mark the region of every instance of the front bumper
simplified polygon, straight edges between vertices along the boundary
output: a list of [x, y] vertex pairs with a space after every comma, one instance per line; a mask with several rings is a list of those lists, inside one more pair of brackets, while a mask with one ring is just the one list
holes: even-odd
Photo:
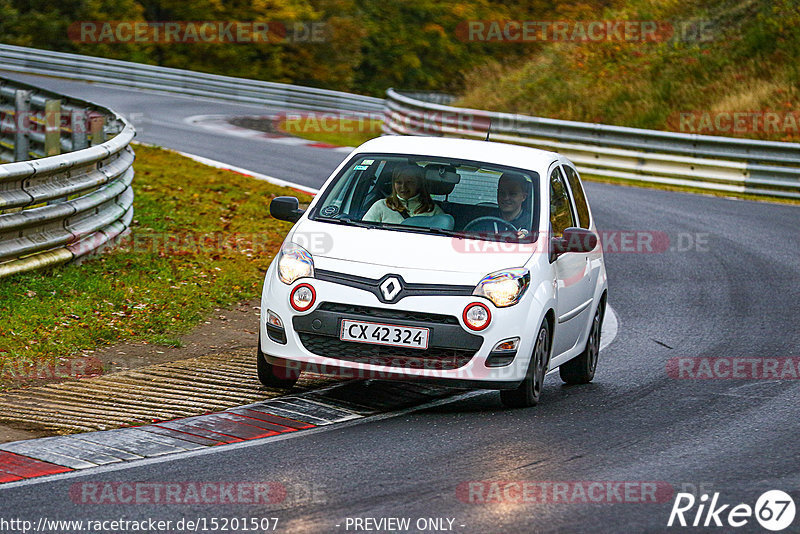
[[[531, 307], [527, 294], [518, 305], [506, 308], [497, 308], [486, 299], [469, 295], [414, 295], [406, 297], [394, 304], [383, 303], [371, 292], [324, 280], [304, 278], [289, 286], [277, 280], [273, 264], [267, 274], [262, 298], [261, 349], [268, 360], [285, 359], [285, 364], [306, 371], [349, 378], [410, 380], [423, 379], [454, 386], [498, 388], [515, 388], [525, 376], [531, 352], [533, 336], [528, 335]], [[431, 330], [429, 347], [425, 350], [339, 341], [339, 329], [342, 318], [385, 323], [390, 325], [425, 327]], [[484, 330], [475, 333], [465, 326], [461, 317], [464, 308], [472, 302], [482, 302], [491, 309], [492, 323]], [[516, 357], [508, 366], [490, 368], [486, 363], [492, 349], [497, 343], [512, 337], [521, 337]], [[316, 294], [314, 305], [307, 312], [297, 312], [289, 305], [289, 293], [299, 283], [312, 283]], [[267, 309], [279, 316], [285, 329], [285, 344], [271, 339], [266, 328]]]
[[[343, 361], [397, 368], [409, 368], [447, 370], [458, 369], [468, 364], [483, 344], [483, 337], [464, 331], [455, 316], [322, 302], [310, 313], [293, 317], [292, 322], [293, 329], [305, 349], [313, 354]], [[427, 328], [431, 331], [427, 350], [421, 349], [343, 341], [339, 339], [340, 327], [342, 319], [384, 323], [399, 326]]]

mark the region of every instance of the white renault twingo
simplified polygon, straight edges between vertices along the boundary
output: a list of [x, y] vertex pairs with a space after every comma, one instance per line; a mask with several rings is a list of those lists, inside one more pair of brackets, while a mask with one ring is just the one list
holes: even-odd
[[303, 370], [346, 377], [437, 381], [456, 386], [499, 389], [506, 406], [532, 406], [538, 403], [546, 371], [559, 367], [561, 378], [572, 385], [592, 381], [598, 360], [601, 327], [607, 299], [606, 272], [594, 222], [574, 164], [558, 154], [509, 144], [445, 138], [384, 136], [360, 145], [334, 172], [304, 212], [295, 197], [275, 197], [270, 206], [272, 216], [295, 223], [266, 274], [262, 295], [258, 367], [260, 381], [270, 387], [291, 387]]

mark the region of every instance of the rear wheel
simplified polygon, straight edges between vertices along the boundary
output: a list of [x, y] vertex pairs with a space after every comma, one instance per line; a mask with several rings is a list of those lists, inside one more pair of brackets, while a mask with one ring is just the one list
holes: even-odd
[[550, 330], [548, 322], [544, 321], [537, 334], [536, 341], [525, 378], [518, 388], [513, 390], [501, 390], [500, 394], [503, 405], [510, 408], [528, 407], [538, 405], [550, 352]]
[[264, 386], [273, 388], [288, 389], [294, 386], [298, 379], [300, 374], [299, 370], [291, 369], [288, 366], [269, 363], [265, 357], [261, 350], [261, 340], [259, 335], [257, 354], [257, 372], [259, 380]]
[[580, 355], [561, 365], [559, 369], [559, 373], [562, 380], [567, 384], [571, 385], [586, 384], [593, 380], [598, 362], [601, 332], [605, 306], [602, 302], [596, 312], [592, 322], [591, 328], [585, 349]]

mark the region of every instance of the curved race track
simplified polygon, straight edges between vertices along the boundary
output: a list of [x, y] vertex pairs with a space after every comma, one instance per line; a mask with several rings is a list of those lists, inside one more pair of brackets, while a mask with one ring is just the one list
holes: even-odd
[[[554, 374], [546, 380], [542, 404], [534, 409], [502, 410], [497, 392], [466, 395], [439, 405], [393, 417], [371, 418], [283, 439], [220, 447], [202, 452], [20, 483], [0, 490], [0, 515], [6, 517], [79, 519], [279, 516], [278, 532], [354, 532], [350, 517], [408, 517], [414, 532], [417, 518], [451, 518], [454, 532], [608, 531], [665, 531], [675, 491], [698, 486], [720, 494], [720, 503], [754, 503], [760, 494], [769, 489], [784, 489], [800, 506], [799, 380], [677, 379], [667, 374], [668, 359], [686, 357], [800, 358], [800, 207], [589, 183], [585, 186], [601, 230], [665, 232], [675, 250], [651, 254], [607, 252], [611, 304], [619, 316], [620, 330], [616, 340], [602, 352], [597, 377], [592, 385], [565, 388]], [[318, 186], [345, 153], [231, 137], [186, 125], [183, 118], [203, 114], [262, 114], [264, 109], [50, 79], [8, 74], [56, 90], [99, 102], [125, 114], [140, 113], [139, 140], [201, 155], [307, 186]], [[308, 498], [283, 509], [268, 511], [252, 505], [79, 505], [67, 494], [74, 483], [89, 481], [273, 481], [312, 489]], [[522, 502], [514, 498], [487, 505], [464, 502], [470, 494], [456, 493], [461, 483], [484, 481], [661, 481], [669, 492], [659, 503]], [[753, 519], [741, 531], [760, 531]]]

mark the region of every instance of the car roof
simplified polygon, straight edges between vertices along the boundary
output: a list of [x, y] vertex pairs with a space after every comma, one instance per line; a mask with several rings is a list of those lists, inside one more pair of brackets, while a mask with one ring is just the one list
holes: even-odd
[[546, 169], [554, 161], [562, 159], [558, 153], [517, 145], [502, 143], [452, 138], [420, 136], [385, 135], [368, 141], [356, 149], [356, 153], [391, 153], [420, 155], [438, 157], [446, 157], [484, 162], [535, 170]]

